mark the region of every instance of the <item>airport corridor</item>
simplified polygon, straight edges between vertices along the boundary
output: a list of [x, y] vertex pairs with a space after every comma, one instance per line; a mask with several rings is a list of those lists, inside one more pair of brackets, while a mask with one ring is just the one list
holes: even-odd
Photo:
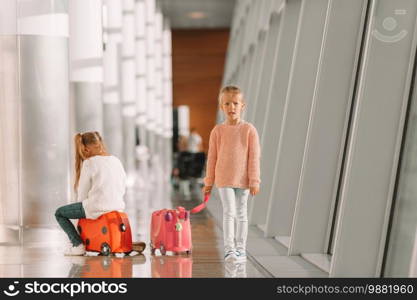
[[[191, 216], [192, 229], [193, 251], [191, 255], [174, 255], [170, 254], [163, 256], [157, 251], [156, 255], [151, 255], [149, 245], [150, 218], [141, 222], [140, 235], [146, 243], [146, 248], [142, 255], [128, 256], [121, 258], [114, 256], [64, 256], [62, 249], [68, 243], [67, 238], [58, 228], [45, 228], [32, 233], [28, 232], [25, 238], [25, 244], [19, 245], [10, 245], [4, 244], [0, 245], [0, 277], [6, 278], [11, 277], [60, 278], [64, 277], [77, 278], [129, 278], [133, 277], [140, 278], [148, 277], [159, 278], [185, 278], [194, 277], [205, 278], [228, 277], [270, 277], [270, 274], [255, 264], [250, 259], [245, 263], [225, 263], [223, 257], [223, 245], [221, 229], [216, 222], [210, 211], [206, 210]], [[198, 205], [198, 200], [186, 201], [182, 200], [179, 194], [173, 196], [172, 207], [181, 206], [188, 208]], [[152, 211], [140, 211], [141, 216], [151, 215]], [[34, 236], [43, 235], [42, 242]]]
[[[288, 277], [368, 277], [372, 278], [417, 277], [417, 0], [14, 0], [2, 0], [0, 6], [0, 278], [44, 277], [218, 277]], [[73, 217], [95, 219], [113, 211], [125, 212], [129, 218], [133, 242], [146, 242], [143, 254], [132, 256], [63, 256], [69, 240], [56, 220], [71, 238], [73, 255], [83, 253], [91, 240], [80, 239], [68, 222]], [[154, 211], [182, 206], [189, 210], [201, 203], [203, 191], [213, 193], [205, 210], [191, 216], [193, 250], [190, 255], [151, 255], [150, 242], [151, 216]], [[169, 229], [178, 241], [183, 224], [176, 221]], [[244, 257], [246, 251], [247, 263], [224, 263], [227, 258]], [[100, 241], [96, 249], [115, 250], [110, 241]], [[120, 237], [125, 233], [123, 221], [114, 230]], [[107, 232], [107, 225], [100, 225], [93, 233]], [[72, 217], [56, 212], [61, 208]], [[228, 237], [224, 246], [223, 229]]]

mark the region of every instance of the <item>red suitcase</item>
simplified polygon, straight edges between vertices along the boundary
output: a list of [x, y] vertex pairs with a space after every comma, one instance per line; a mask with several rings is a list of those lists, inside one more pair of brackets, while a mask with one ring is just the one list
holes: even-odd
[[92, 251], [99, 252], [103, 255], [108, 255], [111, 253], [128, 253], [132, 251], [132, 235], [128, 217], [124, 212], [113, 211], [102, 215], [96, 219], [80, 219], [78, 223], [78, 230], [85, 246], [87, 251]]
[[202, 210], [209, 198], [209, 195], [206, 195], [203, 203], [199, 205], [190, 211], [188, 211], [183, 207], [178, 207], [175, 209], [164, 209], [153, 212], [151, 222], [151, 253], [154, 254], [157, 248], [160, 252], [164, 256], [168, 250], [169, 251], [176, 253], [184, 252], [189, 255], [192, 251], [192, 243], [190, 219], [190, 213], [196, 213]]
[[133, 274], [132, 267], [133, 267], [133, 263], [131, 258], [122, 258], [110, 257], [106, 258], [100, 257], [87, 257], [85, 263], [77, 275], [76, 273], [76, 277], [85, 278], [131, 278]]

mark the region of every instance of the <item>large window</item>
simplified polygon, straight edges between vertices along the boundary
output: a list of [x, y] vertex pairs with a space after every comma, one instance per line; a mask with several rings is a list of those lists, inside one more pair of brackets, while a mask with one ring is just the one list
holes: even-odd
[[409, 109], [407, 129], [406, 130], [401, 159], [401, 164], [399, 169], [397, 187], [394, 202], [392, 209], [392, 217], [389, 237], [387, 249], [386, 262], [384, 272], [384, 277], [408, 277], [414, 248], [414, 242], [416, 238], [417, 220], [417, 92], [415, 86]]

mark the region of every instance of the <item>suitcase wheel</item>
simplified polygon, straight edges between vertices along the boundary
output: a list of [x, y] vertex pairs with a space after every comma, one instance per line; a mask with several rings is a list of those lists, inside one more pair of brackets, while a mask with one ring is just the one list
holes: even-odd
[[110, 255], [111, 251], [111, 250], [110, 246], [106, 243], [102, 243], [101, 248], [101, 254], [105, 256], [106, 256]]
[[192, 253], [192, 251], [191, 250], [187, 250], [186, 253], [188, 255]]
[[111, 265], [111, 261], [108, 260], [110, 259], [103, 259], [102, 262], [102, 266], [103, 270], [107, 271], [108, 270], [110, 269]]
[[85, 242], [86, 244], [87, 247], [90, 243], [90, 240], [87, 238]]
[[161, 254], [164, 255], [166, 255], [166, 250], [163, 244], [161, 244], [159, 249]]
[[155, 253], [156, 248], [154, 246], [151, 241], [150, 245], [151, 253], [153, 256]]
[[107, 228], [108, 227], [104, 226], [102, 228], [102, 233], [105, 234], [107, 233]]
[[121, 232], [125, 232], [126, 230], [126, 225], [123, 223], [121, 223], [120, 226], [120, 230]]
[[81, 234], [82, 230], [81, 226], [79, 224], [77, 227], [79, 234]]
[[171, 212], [167, 212], [165, 215], [165, 221], [169, 222], [170, 221], [171, 221], [173, 217]]

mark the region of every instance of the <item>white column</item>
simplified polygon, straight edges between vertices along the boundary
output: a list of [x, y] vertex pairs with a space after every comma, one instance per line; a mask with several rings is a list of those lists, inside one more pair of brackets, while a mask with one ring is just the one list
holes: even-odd
[[164, 91], [163, 108], [163, 114], [164, 118], [163, 123], [165, 143], [165, 173], [169, 176], [172, 169], [172, 147], [173, 125], [173, 117], [172, 104], [173, 100], [172, 89], [172, 50], [171, 31], [169, 22], [166, 18], [164, 21], [163, 38], [163, 87]]
[[156, 95], [155, 102], [156, 107], [155, 112], [156, 121], [155, 132], [155, 145], [154, 162], [158, 169], [159, 178], [158, 183], [161, 194], [159, 199], [161, 208], [165, 206], [163, 202], [170, 196], [166, 193], [168, 184], [165, 179], [165, 168], [166, 164], [164, 160], [164, 154], [163, 156], [164, 148], [163, 125], [163, 100], [164, 95], [163, 84], [163, 46], [162, 42], [163, 36], [163, 17], [159, 6], [158, 8], [157, 6], [155, 14], [155, 97]]
[[104, 78], [103, 101], [103, 135], [108, 151], [123, 161], [124, 161], [123, 140], [122, 112], [121, 109], [121, 77], [120, 79], [121, 66], [119, 58], [121, 55], [122, 29], [122, 2], [119, 0], [105, 0], [104, 5], [103, 23], [105, 40], [104, 43], [105, 47], [104, 52]]
[[135, 46], [136, 56], [136, 79], [137, 99], [136, 106], [137, 108], [136, 123], [139, 129], [139, 137], [141, 146], [146, 144], [146, 129], [147, 117], [146, 115], [148, 106], [147, 105], [147, 67], [147, 61], [146, 57], [147, 53], [146, 44], [146, 5], [145, 0], [136, 0], [135, 7], [135, 16], [136, 42]]
[[155, 90], [155, 26], [155, 0], [146, 0], [146, 50], [147, 66], [146, 64], [147, 72], [147, 131], [149, 139], [147, 139], [148, 146], [150, 150], [152, 154], [155, 148], [154, 136], [156, 124], [156, 107], [155, 103], [156, 99]]
[[125, 167], [128, 177], [128, 188], [126, 194], [126, 211], [130, 220], [132, 231], [132, 236], [135, 238], [137, 234], [137, 198], [133, 186], [137, 181], [137, 176], [135, 168], [136, 148], [136, 61], [135, 57], [136, 53], [135, 42], [135, 0], [123, 0], [122, 45], [121, 57], [122, 101], [122, 116], [124, 145], [125, 161], [124, 159]]
[[146, 114], [147, 104], [146, 99], [147, 95], [146, 84], [146, 5], [145, 0], [136, 0], [134, 9], [135, 11], [135, 74], [136, 99], [135, 104], [136, 108], [135, 125], [138, 130], [139, 140], [140, 146], [137, 146], [135, 154], [138, 165], [136, 172], [137, 176], [135, 184], [134, 195], [132, 195], [135, 199], [136, 204], [134, 209], [135, 221], [137, 225], [136, 236], [138, 240], [142, 240], [146, 239], [147, 232], [149, 221], [149, 202], [153, 200], [150, 197], [151, 185], [149, 181], [149, 159], [148, 150], [146, 146]]
[[75, 131], [79, 132], [92, 131], [97, 131], [102, 132], [103, 125], [102, 112], [102, 101], [103, 63], [102, 19], [102, 4], [101, 0], [72, 0], [68, 2], [69, 6], [70, 26], [70, 76], [72, 96], [74, 102], [75, 114]]
[[134, 0], [124, 0], [123, 4], [122, 51], [122, 103], [122, 109], [124, 137], [125, 167], [129, 176], [132, 180], [135, 167], [135, 128], [136, 106], [135, 67], [135, 25], [134, 16], [135, 4]]
[[0, 11], [0, 87], [1, 92], [0, 95], [0, 191], [0, 243], [8, 242], [17, 243], [19, 240], [19, 226], [21, 223], [21, 216], [20, 180], [21, 176], [20, 167], [20, 158], [19, 151], [20, 147], [19, 128], [19, 77], [18, 62], [19, 58], [17, 40], [17, 19], [16, 0], [8, 0], [2, 2], [2, 8]]
[[189, 107], [185, 105], [181, 105], [177, 107], [178, 115], [178, 129], [179, 135], [188, 136], [189, 134]]
[[[0, 225], [5, 225], [6, 231], [0, 226], [1, 241], [16, 242], [19, 236], [24, 243], [27, 237], [31, 237], [34, 241], [58, 238], [49, 230], [47, 235], [43, 234], [35, 235], [25, 234], [35, 227], [48, 227], [57, 225], [53, 214], [56, 208], [67, 203], [69, 199], [69, 152], [70, 146], [68, 136], [69, 128], [68, 107], [69, 103], [68, 74], [68, 15], [66, 1], [42, 1], [38, 0], [16, 1], [6, 1], [1, 2], [0, 19], [0, 173]], [[18, 235], [21, 230], [24, 235]]]
[[161, 153], [163, 133], [163, 99], [164, 95], [163, 82], [163, 46], [162, 42], [163, 36], [163, 17], [161, 12], [158, 7], [155, 14], [155, 97], [156, 95], [155, 104], [156, 105], [155, 112], [156, 122], [155, 126], [156, 140], [157, 145], [156, 150], [159, 154]]

